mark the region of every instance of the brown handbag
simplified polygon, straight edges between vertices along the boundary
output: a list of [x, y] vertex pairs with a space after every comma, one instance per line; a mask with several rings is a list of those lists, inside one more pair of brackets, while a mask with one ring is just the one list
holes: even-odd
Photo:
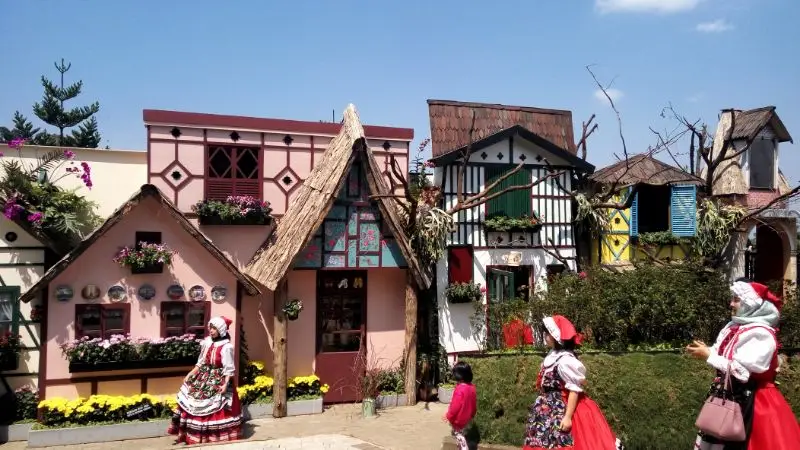
[[746, 432], [740, 405], [731, 398], [726, 398], [726, 395], [730, 393], [730, 376], [731, 368], [729, 363], [726, 374], [722, 393], [721, 397], [712, 396], [707, 399], [702, 408], [695, 423], [696, 427], [705, 434], [724, 441], [733, 442], [742, 442], [746, 440]]

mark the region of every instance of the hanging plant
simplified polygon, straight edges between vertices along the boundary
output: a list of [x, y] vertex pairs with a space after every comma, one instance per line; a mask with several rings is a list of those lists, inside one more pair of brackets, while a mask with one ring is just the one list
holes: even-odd
[[133, 270], [143, 270], [149, 267], [157, 266], [170, 265], [176, 252], [164, 244], [157, 244], [141, 242], [138, 248], [125, 247], [121, 249], [113, 259], [113, 261], [123, 267], [127, 267]]
[[34, 305], [32, 308], [30, 315], [30, 321], [35, 322], [40, 322], [42, 318], [43, 314], [43, 310], [41, 306], [42, 305]]
[[283, 312], [288, 319], [293, 321], [298, 318], [300, 313], [303, 309], [303, 305], [301, 301], [297, 299], [293, 299], [286, 303], [286, 304], [282, 309]]
[[421, 205], [417, 214], [416, 229], [414, 230], [413, 239], [414, 250], [424, 264], [434, 264], [445, 254], [448, 236], [452, 232], [453, 224], [453, 218], [444, 210]]

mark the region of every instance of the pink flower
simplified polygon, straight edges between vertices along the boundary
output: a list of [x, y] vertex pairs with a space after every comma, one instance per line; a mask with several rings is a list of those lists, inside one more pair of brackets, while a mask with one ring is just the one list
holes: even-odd
[[16, 150], [20, 150], [24, 145], [26, 141], [26, 139], [20, 138], [15, 138], [8, 142], [8, 147]]
[[75, 155], [76, 155], [74, 151], [67, 149], [63, 152], [64, 159], [65, 158], [70, 160], [74, 159]]
[[28, 222], [29, 222], [33, 224], [37, 224], [41, 222], [42, 218], [42, 213], [40, 212], [35, 212], [31, 214], [27, 217]]
[[581, 271], [578, 275], [580, 279], [584, 279], [587, 278], [587, 275], [585, 271]]
[[486, 294], [487, 291], [486, 287], [482, 286], [481, 285], [480, 291], [482, 294]]
[[385, 240], [381, 240], [380, 242], [381, 246], [385, 247], [386, 245], [387, 247], [387, 242]]
[[430, 168], [434, 168], [436, 166], [434, 162], [430, 160], [429, 160], [424, 163], [425, 167]]

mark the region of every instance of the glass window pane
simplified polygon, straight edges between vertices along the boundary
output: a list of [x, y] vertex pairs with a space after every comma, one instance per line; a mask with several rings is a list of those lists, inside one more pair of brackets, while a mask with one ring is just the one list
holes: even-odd
[[98, 337], [101, 329], [100, 307], [87, 307], [85, 308], [81, 308], [77, 316], [78, 328], [84, 336]]
[[182, 330], [184, 327], [184, 304], [168, 304], [166, 305], [162, 305], [164, 318], [167, 328], [178, 328]]
[[112, 309], [110, 310], [104, 310], [104, 327], [106, 331], [124, 331], [124, 311], [119, 309]]
[[188, 314], [187, 327], [205, 327], [207, 320], [205, 316], [205, 308], [191, 307]]

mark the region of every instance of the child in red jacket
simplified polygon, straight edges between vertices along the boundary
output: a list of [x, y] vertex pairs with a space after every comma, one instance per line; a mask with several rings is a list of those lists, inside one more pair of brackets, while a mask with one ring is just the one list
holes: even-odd
[[452, 373], [453, 379], [457, 382], [448, 410], [443, 419], [451, 425], [453, 435], [456, 439], [459, 450], [467, 450], [468, 446], [463, 431], [476, 414], [477, 408], [477, 402], [476, 387], [472, 384], [473, 374], [471, 368], [466, 362], [457, 362], [452, 369]]

